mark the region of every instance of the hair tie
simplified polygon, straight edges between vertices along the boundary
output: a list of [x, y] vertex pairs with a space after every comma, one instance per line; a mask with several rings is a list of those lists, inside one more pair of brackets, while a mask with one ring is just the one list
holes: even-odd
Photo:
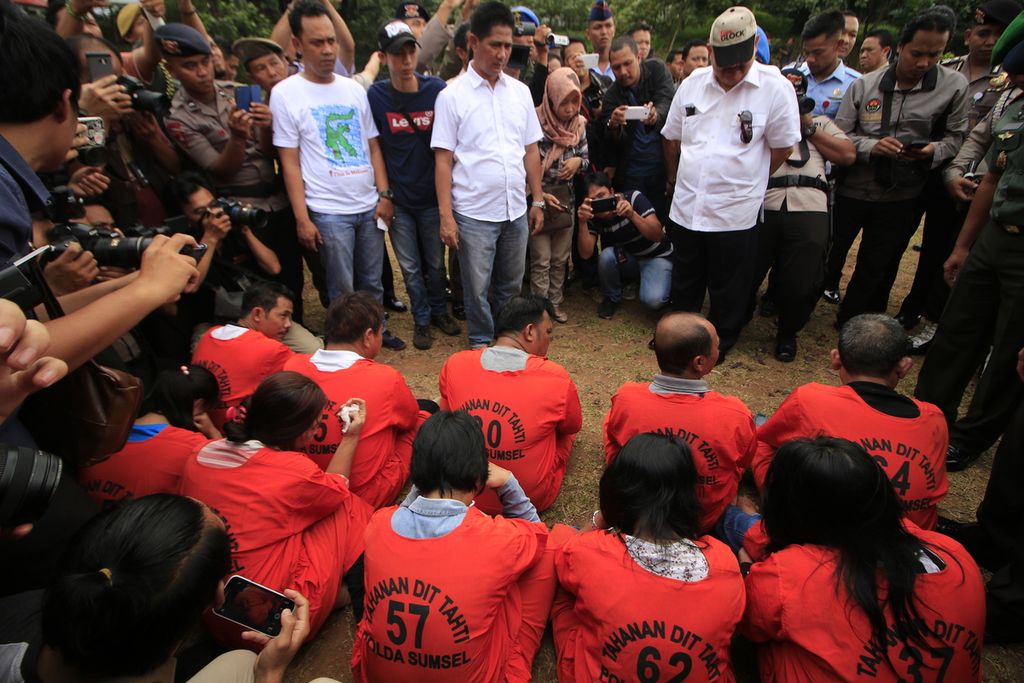
[[112, 585], [112, 573], [110, 569], [104, 567], [99, 570], [99, 573], [103, 575], [106, 579], [109, 585]]
[[190, 375], [188, 366], [183, 365], [181, 366], [180, 367], [180, 372], [188, 377], [189, 373]]
[[243, 405], [229, 407], [225, 412], [225, 416], [229, 422], [244, 423], [246, 418], [246, 407]]

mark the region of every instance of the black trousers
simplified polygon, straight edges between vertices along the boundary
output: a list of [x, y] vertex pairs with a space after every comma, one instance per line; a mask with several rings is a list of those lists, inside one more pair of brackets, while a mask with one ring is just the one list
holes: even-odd
[[952, 250], [966, 214], [967, 205], [954, 201], [947, 191], [939, 171], [933, 171], [919, 200], [917, 218], [914, 223], [919, 225], [921, 214], [925, 216], [921, 249], [912, 287], [900, 306], [900, 315], [912, 318], [923, 316], [936, 323], [939, 319], [949, 295], [949, 286], [944, 282], [942, 267]]
[[[1024, 345], [1024, 235], [1008, 233], [991, 221], [982, 231], [974, 245], [952, 291], [920, 373], [915, 393], [918, 399], [936, 404], [944, 413], [950, 424], [950, 443], [970, 452], [981, 452], [991, 447], [1003, 432], [1018, 402], [1024, 394], [1024, 387], [1015, 371], [1018, 353]], [[992, 343], [990, 359], [977, 385], [966, 415], [957, 419], [960, 404], [965, 390]]]
[[616, 176], [615, 185], [617, 190], [627, 195], [633, 191], [640, 191], [651, 203], [660, 221], [665, 224], [668, 218], [668, 209], [666, 199], [666, 172], [662, 169], [656, 173], [644, 176], [636, 176], [628, 174], [620, 178]]
[[916, 199], [891, 202], [871, 202], [839, 196], [836, 201], [834, 219], [837, 234], [848, 234], [860, 226], [863, 232], [854, 271], [839, 309], [838, 320], [840, 324], [861, 313], [886, 311], [890, 293], [898, 272], [900, 261], [917, 226]]
[[706, 292], [710, 297], [709, 321], [716, 327], [720, 340], [720, 350], [725, 351], [734, 346], [747, 319], [747, 311], [757, 254], [758, 234], [756, 228], [724, 232], [702, 232], [690, 230], [669, 220], [667, 224], [667, 233], [673, 245], [672, 306], [674, 310], [697, 312], [701, 310]]
[[824, 273], [829, 234], [829, 218], [826, 212], [789, 212], [784, 202], [781, 211], [764, 211], [764, 221], [757, 228], [758, 236], [757, 255], [749, 308], [752, 315], [758, 288], [770, 270], [770, 290], [778, 311], [778, 336], [794, 336], [803, 328], [813, 311], [820, 294]]

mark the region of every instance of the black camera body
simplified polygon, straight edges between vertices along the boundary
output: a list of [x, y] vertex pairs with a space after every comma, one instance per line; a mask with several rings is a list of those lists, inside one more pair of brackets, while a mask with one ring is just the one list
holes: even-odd
[[525, 21], [516, 24], [513, 28], [513, 37], [533, 36], [536, 33], [537, 25], [532, 22]]
[[166, 94], [148, 90], [141, 80], [123, 74], [117, 79], [117, 83], [123, 87], [130, 98], [132, 109], [139, 112], [150, 112], [160, 119], [166, 116], [170, 108], [170, 101]]
[[236, 200], [224, 198], [219, 198], [210, 204], [209, 211], [219, 210], [226, 214], [234, 226], [246, 226], [252, 228], [264, 228], [268, 222], [268, 212], [248, 204], [244, 204]]

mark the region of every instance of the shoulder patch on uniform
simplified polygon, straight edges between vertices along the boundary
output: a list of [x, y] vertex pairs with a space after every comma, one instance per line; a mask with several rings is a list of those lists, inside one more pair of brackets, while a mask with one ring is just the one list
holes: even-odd
[[180, 121], [166, 121], [166, 128], [167, 130], [179, 145], [187, 149], [190, 145], [189, 139]]

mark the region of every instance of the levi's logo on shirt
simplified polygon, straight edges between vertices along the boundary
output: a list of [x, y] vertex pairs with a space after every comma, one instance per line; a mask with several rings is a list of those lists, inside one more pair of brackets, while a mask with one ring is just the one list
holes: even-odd
[[[387, 112], [386, 115], [389, 127], [392, 134], [403, 133], [414, 133], [408, 119], [403, 114], [396, 112]], [[430, 129], [434, 116], [434, 110], [429, 111], [409, 112], [409, 117], [419, 130], [426, 131]]]

